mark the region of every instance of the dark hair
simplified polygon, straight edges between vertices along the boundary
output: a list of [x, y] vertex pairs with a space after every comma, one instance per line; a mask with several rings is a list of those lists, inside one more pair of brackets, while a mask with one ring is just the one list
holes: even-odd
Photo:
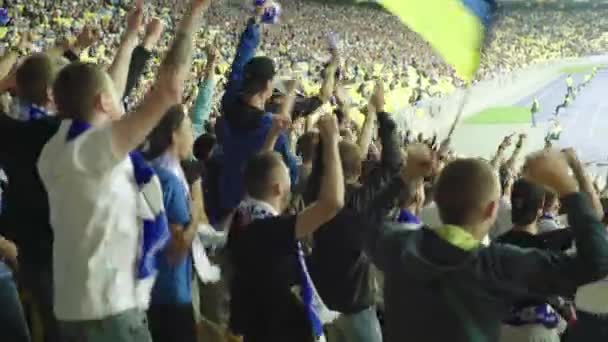
[[245, 65], [244, 72], [244, 76], [242, 86], [242, 91], [245, 96], [253, 96], [260, 93], [265, 90], [269, 81], [273, 79], [276, 73], [274, 63], [269, 57], [254, 57]]
[[307, 132], [299, 138], [296, 146], [296, 150], [297, 154], [301, 156], [301, 157], [304, 162], [313, 161], [316, 149], [316, 147], [319, 142], [319, 134], [316, 132]]
[[511, 198], [512, 207], [511, 212], [512, 220], [513, 224], [522, 226], [532, 224], [538, 217], [538, 212], [542, 209], [545, 198], [545, 191], [542, 187], [524, 179], [519, 179], [514, 183]]
[[162, 155], [170, 147], [173, 142], [173, 133], [179, 128], [186, 116], [181, 105], [173, 105], [167, 112], [159, 123], [148, 136], [147, 145], [143, 152], [144, 156], [147, 160], [152, 160]]
[[243, 180], [247, 194], [256, 199], [263, 199], [267, 197], [271, 190], [270, 186], [274, 176], [274, 169], [279, 166], [282, 161], [282, 157], [278, 153], [271, 151], [254, 155], [248, 162], [245, 167]]
[[557, 194], [554, 191], [550, 190], [546, 189], [548, 190], [545, 190], [544, 201], [544, 210], [549, 210], [554, 203], [559, 200], [559, 198]]
[[16, 81], [19, 98], [27, 102], [41, 106], [46, 104], [48, 97], [48, 90], [51, 89], [56, 76], [60, 68], [60, 61], [43, 54], [37, 54], [29, 57], [18, 67], [16, 74]]
[[193, 153], [195, 158], [200, 161], [204, 161], [208, 159], [216, 143], [217, 140], [214, 134], [205, 133], [196, 139], [193, 146]]

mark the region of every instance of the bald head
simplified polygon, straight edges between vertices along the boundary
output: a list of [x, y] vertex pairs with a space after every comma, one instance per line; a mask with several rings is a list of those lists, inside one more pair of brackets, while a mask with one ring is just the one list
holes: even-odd
[[475, 159], [461, 159], [448, 164], [442, 172], [436, 185], [435, 200], [442, 220], [444, 224], [463, 226], [477, 225], [491, 219], [490, 206], [498, 200], [500, 195], [500, 188], [496, 174], [488, 163]]
[[[286, 168], [283, 162], [281, 155], [275, 152], [265, 152], [256, 155], [250, 159], [246, 166], [244, 173], [244, 182], [246, 191], [248, 195], [256, 199], [262, 200], [266, 200], [279, 195], [274, 185], [281, 183], [289, 182], [289, 176], [287, 175]], [[287, 180], [283, 179], [287, 176]]]

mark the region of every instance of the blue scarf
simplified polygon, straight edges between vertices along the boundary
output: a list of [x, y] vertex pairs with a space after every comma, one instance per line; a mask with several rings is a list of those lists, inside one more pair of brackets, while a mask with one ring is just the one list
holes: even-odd
[[[143, 237], [140, 245], [139, 258], [137, 266], [137, 278], [141, 280], [153, 276], [157, 273], [157, 255], [165, 246], [170, 237], [167, 218], [162, 203], [162, 189], [154, 171], [146, 162], [142, 154], [138, 151], [133, 151], [129, 155], [134, 171], [134, 178], [139, 189], [140, 193], [139, 197], [150, 210], [154, 214], [154, 218], [142, 218], [143, 222]], [[66, 138], [68, 142], [72, 141], [86, 131], [91, 128], [90, 124], [82, 121], [78, 121], [74, 120], [70, 127]]]
[[31, 121], [41, 119], [46, 117], [50, 115], [50, 114], [45, 108], [38, 106], [34, 104], [19, 104], [18, 110], [19, 110], [20, 119], [24, 121]]
[[506, 324], [514, 326], [520, 326], [530, 324], [535, 324], [542, 325], [548, 329], [552, 329], [557, 327], [559, 323], [559, 319], [558, 315], [552, 307], [548, 303], [539, 305], [521, 308], [513, 308], [510, 316], [505, 322]]
[[408, 210], [406, 209], [401, 209], [398, 213], [395, 218], [395, 222], [399, 223], [414, 224], [421, 224], [421, 220]]

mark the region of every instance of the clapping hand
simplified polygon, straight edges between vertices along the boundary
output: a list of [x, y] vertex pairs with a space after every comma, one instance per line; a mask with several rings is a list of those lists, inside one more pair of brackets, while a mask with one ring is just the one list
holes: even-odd
[[524, 167], [524, 176], [530, 180], [538, 184], [549, 188], [555, 191], [561, 196], [563, 196], [577, 191], [577, 184], [574, 178], [569, 174], [570, 168], [567, 155], [558, 150], [552, 149], [547, 149], [529, 156], [526, 161]]

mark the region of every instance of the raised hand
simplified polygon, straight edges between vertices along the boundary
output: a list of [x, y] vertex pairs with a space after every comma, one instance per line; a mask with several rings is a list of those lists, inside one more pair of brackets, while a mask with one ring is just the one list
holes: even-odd
[[325, 114], [319, 119], [317, 124], [319, 128], [320, 134], [323, 139], [339, 139], [339, 128], [338, 124], [337, 119], [334, 115], [330, 114]]
[[198, 14], [208, 9], [211, 3], [211, 0], [193, 0], [191, 4], [192, 4], [192, 10], [194, 14]]
[[376, 112], [380, 112], [384, 111], [385, 101], [385, 96], [384, 85], [382, 81], [378, 80], [375, 85], [374, 92], [370, 100], [370, 104]]
[[565, 154], [558, 150], [552, 149], [547, 149], [533, 154], [528, 157], [524, 166], [524, 176], [530, 180], [540, 185], [545, 186], [557, 192], [561, 196], [569, 194], [577, 191], [577, 184], [575, 179], [569, 174], [570, 168]]
[[580, 165], [580, 161], [575, 150], [572, 148], [568, 148], [561, 151], [564, 155], [569, 166], [572, 167], [577, 166], [575, 165]]
[[89, 26], [85, 26], [78, 36], [75, 42], [73, 49], [80, 51], [85, 49], [91, 46], [97, 42], [101, 38], [101, 34], [100, 30], [93, 28]]
[[148, 22], [146, 26], [144, 39], [143, 44], [144, 48], [149, 51], [153, 49], [156, 45], [160, 39], [164, 30], [164, 25], [162, 21], [156, 17], [152, 17]]
[[138, 33], [140, 29], [143, 25], [143, 21], [144, 13], [143, 7], [144, 0], [135, 0], [134, 6], [131, 10], [127, 16], [127, 31], [130, 32]]

